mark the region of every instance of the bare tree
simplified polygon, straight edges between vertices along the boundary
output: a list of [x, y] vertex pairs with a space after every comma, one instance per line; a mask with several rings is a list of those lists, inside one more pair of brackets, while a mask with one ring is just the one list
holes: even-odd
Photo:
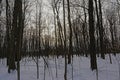
[[94, 34], [95, 30], [94, 25], [94, 19], [93, 14], [94, 16], [93, 11], [94, 11], [93, 8], [94, 10], [93, 4], [93, 0], [89, 0], [89, 8], [88, 12], [89, 16], [89, 29], [90, 43], [90, 47], [89, 45], [90, 49], [89, 47], [90, 51], [90, 55], [91, 61], [90, 60], [91, 64], [91, 68], [92, 70], [97, 69], [96, 55], [95, 42], [95, 38]]
[[67, 59], [66, 52], [67, 54], [66, 43], [66, 27], [65, 22], [66, 24], [65, 17], [65, 0], [63, 0], [63, 20], [64, 32], [64, 48], [65, 60], [65, 69], [64, 76], [64, 80], [67, 80]]
[[[97, 26], [99, 30], [100, 42], [100, 46], [101, 58], [105, 59], [104, 50], [103, 37], [104, 37], [103, 33], [104, 31], [103, 27], [102, 14], [101, 1], [100, 0], [96, 1], [98, 0], [94, 0], [95, 2], [96, 11], [97, 19]], [[98, 44], [99, 46], [99, 43]]]
[[70, 4], [69, 0], [67, 0], [67, 5], [68, 17], [69, 31], [70, 29], [69, 34], [69, 47], [68, 60], [68, 64], [72, 63], [71, 62], [71, 60], [72, 50], [73, 52], [72, 47], [72, 29], [71, 22], [70, 9]]
[[20, 63], [19, 62], [21, 58], [21, 54], [19, 53], [21, 53], [22, 43], [23, 31], [24, 27], [22, 25], [22, 0], [15, 0], [14, 4], [13, 19], [12, 27], [11, 32], [10, 41], [10, 45], [9, 60], [8, 67], [8, 71], [10, 74], [10, 70], [15, 70], [16, 69], [15, 62], [16, 60], [17, 62], [17, 68], [18, 80], [20, 80]]

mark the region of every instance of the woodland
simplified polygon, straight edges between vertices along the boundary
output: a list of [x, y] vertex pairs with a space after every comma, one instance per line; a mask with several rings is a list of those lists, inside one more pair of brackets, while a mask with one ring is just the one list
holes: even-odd
[[[39, 75], [39, 64], [40, 64], [39, 60], [42, 58], [44, 63], [46, 67], [49, 65], [47, 61], [48, 58], [54, 57], [56, 63], [56, 60], [59, 60], [59, 57], [62, 57], [64, 61], [64, 80], [70, 80], [67, 76], [68, 70], [68, 66], [74, 62], [73, 60], [76, 58], [82, 57], [89, 58], [90, 64], [90, 70], [98, 72], [98, 57], [102, 60], [106, 60], [106, 56], [109, 57], [109, 63], [113, 65], [113, 57], [119, 57], [120, 49], [120, 1], [118, 0], [0, 0], [0, 59], [5, 61], [6, 62], [7, 70], [8, 74], [10, 74], [14, 71], [16, 71], [17, 76], [17, 80], [23, 80], [20, 78], [21, 70], [21, 61], [28, 58], [32, 58], [36, 65], [37, 73], [37, 79], [40, 79]], [[120, 67], [120, 58], [117, 58]], [[119, 70], [119, 74], [120, 76], [120, 72]]]

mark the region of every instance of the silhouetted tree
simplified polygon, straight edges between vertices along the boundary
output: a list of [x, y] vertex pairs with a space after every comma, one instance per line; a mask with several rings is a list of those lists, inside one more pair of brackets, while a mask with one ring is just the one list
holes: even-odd
[[68, 60], [68, 64], [72, 63], [71, 62], [71, 56], [73, 51], [72, 48], [72, 29], [71, 22], [70, 9], [70, 4], [69, 0], [67, 0], [67, 5], [68, 17], [68, 22], [69, 26], [68, 24], [69, 28], [69, 47]]
[[95, 30], [94, 25], [94, 15], [93, 11], [94, 13], [93, 0], [89, 0], [89, 4], [88, 2], [89, 6], [89, 8], [88, 12], [89, 16], [89, 30], [90, 42], [90, 46], [89, 47], [90, 51], [90, 55], [91, 61], [90, 59], [91, 64], [91, 68], [92, 70], [97, 69], [96, 55], [95, 41], [95, 37], [94, 34]]

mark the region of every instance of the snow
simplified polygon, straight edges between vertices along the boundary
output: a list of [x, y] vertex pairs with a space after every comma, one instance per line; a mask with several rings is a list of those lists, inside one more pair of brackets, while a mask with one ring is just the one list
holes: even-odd
[[[95, 71], [91, 71], [90, 66], [90, 58], [88, 57], [79, 56], [75, 56], [74, 55], [72, 64], [68, 64], [67, 67], [67, 79], [70, 80], [102, 80], [120, 80], [119, 75], [120, 59], [120, 54], [116, 54], [118, 55], [116, 57], [111, 54], [112, 62], [112, 64], [110, 64], [109, 55], [106, 55], [106, 59], [104, 60], [98, 57], [97, 60], [98, 70], [98, 74], [95, 73], [97, 72]], [[33, 58], [28, 58], [28, 57], [21, 60], [20, 65], [21, 70], [20, 71], [20, 76], [21, 80], [64, 80], [64, 58], [60, 56], [59, 58], [51, 57], [47, 58], [43, 57], [45, 58], [45, 62], [44, 63], [44, 59], [41, 57], [39, 60], [39, 79], [37, 79], [37, 69], [36, 64]], [[0, 80], [17, 80], [17, 71], [15, 71], [9, 74], [7, 71], [6, 60], [7, 59], [1, 59], [0, 62]], [[43, 65], [45, 64], [46, 61], [47, 65], [48, 66]], [[57, 74], [56, 76], [56, 72], [57, 70]], [[99, 76], [97, 77], [96, 75], [97, 75]], [[56, 63], [55, 61], [56, 59]]]

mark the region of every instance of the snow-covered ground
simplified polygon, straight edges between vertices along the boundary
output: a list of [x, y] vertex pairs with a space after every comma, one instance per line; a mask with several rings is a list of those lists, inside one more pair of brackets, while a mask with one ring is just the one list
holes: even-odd
[[[120, 55], [119, 53], [116, 57], [112, 55], [112, 64], [110, 64], [109, 55], [106, 55], [106, 59], [104, 60], [100, 58], [97, 58], [98, 72], [98, 77], [96, 77], [96, 71], [91, 71], [90, 66], [90, 58], [88, 58], [80, 56], [80, 57], [75, 56], [74, 55], [72, 64], [68, 64], [67, 67], [68, 65], [67, 75], [67, 79], [70, 80], [101, 80], [120, 80], [119, 73]], [[37, 71], [36, 64], [33, 58], [26, 58], [22, 59], [20, 63], [21, 63], [21, 72], [20, 77], [21, 75], [21, 80], [64, 80], [64, 58], [60, 57], [55, 59], [54, 57], [45, 58], [45, 59], [45, 63], [43, 58], [41, 58], [39, 60], [39, 79], [37, 79]], [[6, 64], [6, 59], [2, 59], [1, 61], [0, 59], [0, 80], [17, 80], [17, 72], [15, 71], [10, 74], [8, 74]], [[47, 62], [47, 66], [43, 65]], [[56, 59], [56, 63], [55, 61]]]

